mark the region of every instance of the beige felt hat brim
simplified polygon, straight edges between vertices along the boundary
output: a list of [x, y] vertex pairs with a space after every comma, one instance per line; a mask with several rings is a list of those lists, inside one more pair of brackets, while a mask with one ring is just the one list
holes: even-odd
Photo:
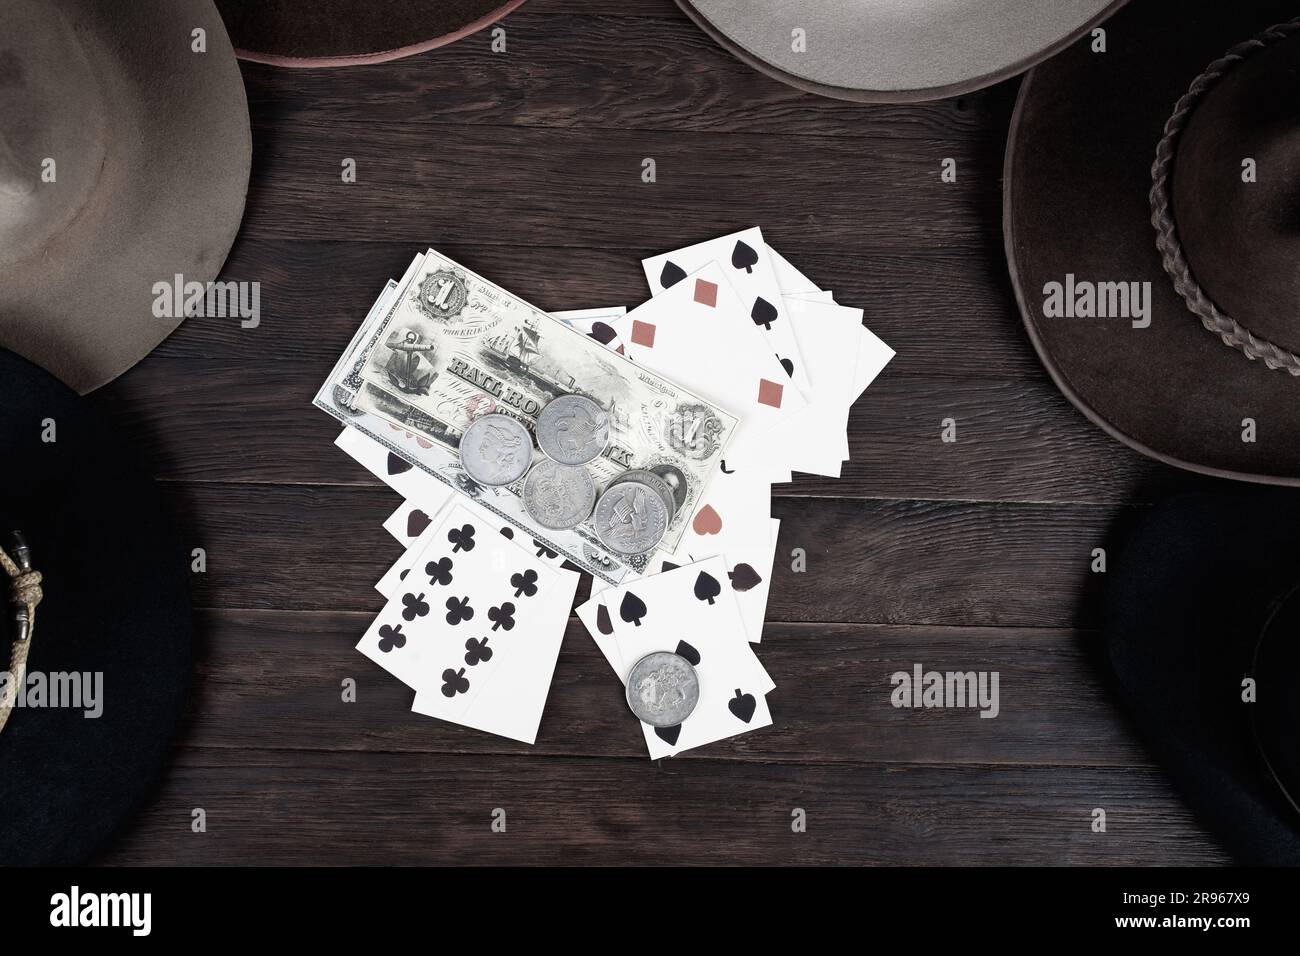
[[[105, 3], [100, 0], [5, 0], [0, 14], [0, 343], [46, 368], [82, 394], [107, 383], [142, 359], [180, 324], [180, 316], [155, 316], [155, 284], [176, 279], [205, 283], [218, 277], [243, 215], [251, 158], [251, 138], [243, 81], [226, 31], [211, 0], [133, 0], [129, 3]], [[205, 31], [206, 52], [193, 50], [195, 30]], [[54, 160], [54, 182], [41, 179], [47, 158]]]

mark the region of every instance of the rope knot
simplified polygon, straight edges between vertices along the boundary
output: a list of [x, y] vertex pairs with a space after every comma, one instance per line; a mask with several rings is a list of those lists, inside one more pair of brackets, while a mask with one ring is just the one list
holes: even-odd
[[15, 576], [11, 581], [11, 593], [15, 602], [33, 610], [43, 598], [41, 584], [43, 579], [41, 573], [37, 571], [25, 571]]

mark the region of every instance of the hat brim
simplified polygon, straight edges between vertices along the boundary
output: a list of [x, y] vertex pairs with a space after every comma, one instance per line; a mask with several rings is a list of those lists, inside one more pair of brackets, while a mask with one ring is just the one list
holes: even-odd
[[[186, 558], [151, 481], [134, 471], [121, 439], [86, 402], [41, 369], [0, 348], [0, 530], [20, 529], [28, 540], [34, 568], [44, 577], [28, 663], [28, 676], [45, 675], [47, 693], [13, 709], [0, 737], [0, 865], [78, 864], [89, 860], [149, 797], [159, 777], [184, 708], [191, 663], [192, 624]], [[0, 670], [8, 670], [11, 634], [7, 588], [0, 589]], [[57, 683], [64, 688], [56, 708], [47, 690]]]
[[[933, 6], [908, 2], [866, 4], [851, 0], [813, 5], [789, 0], [676, 0], [685, 13], [717, 43], [754, 69], [805, 92], [857, 102], [898, 103], [934, 100], [976, 90], [1021, 73], [1071, 43], [1120, 8], [1128, 0], [1057, 0], [1050, 4], [1010, 0], [970, 0]], [[804, 30], [808, 43], [804, 51], [793, 50], [791, 33], [796, 28]]]
[[[1153, 0], [1122, 9], [1108, 24], [1108, 51], [1101, 55], [1078, 46], [1037, 67], [1024, 79], [1011, 126], [1004, 172], [1004, 240], [1014, 291], [1030, 338], [1056, 384], [1086, 416], [1118, 440], [1144, 454], [1182, 468], [1235, 479], [1300, 486], [1300, 379], [1250, 360], [1206, 331], [1173, 288], [1156, 249], [1148, 197], [1155, 149], [1174, 104], [1204, 67], [1234, 44], [1294, 14], [1293, 6], [1279, 2], [1192, 5]], [[1044, 318], [1045, 284], [1065, 281], [1068, 274], [1092, 282], [1150, 282], [1150, 327], [1137, 329], [1127, 319]]]
[[421, 53], [459, 40], [495, 23], [522, 5], [526, 0], [369, 0], [362, 5], [355, 0], [314, 0], [310, 4], [291, 0], [216, 0], [234, 44], [236, 55], [242, 59], [287, 68], [307, 68], [353, 66], [384, 62]]
[[[1259, 704], [1243, 701], [1243, 679], [1251, 673], [1258, 638], [1275, 602], [1300, 581], [1300, 499], [1295, 492], [1259, 488], [1224, 494], [1199, 493], [1179, 496], [1156, 506], [1135, 530], [1108, 572], [1106, 623], [1107, 652], [1120, 695], [1146, 741], [1195, 811], [1243, 864], [1300, 865], [1300, 818], [1266, 771], [1252, 735], [1251, 720]], [[1260, 688], [1292, 687], [1300, 673], [1255, 672]], [[1292, 734], [1284, 745], [1294, 755], [1298, 743]]]

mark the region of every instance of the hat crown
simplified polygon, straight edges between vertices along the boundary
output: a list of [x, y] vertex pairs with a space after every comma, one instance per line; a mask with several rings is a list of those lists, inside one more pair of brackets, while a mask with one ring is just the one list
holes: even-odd
[[1218, 309], [1252, 335], [1294, 353], [1300, 353], [1300, 30], [1278, 40], [1245, 46], [1240, 59], [1226, 58], [1206, 72], [1223, 69], [1197, 100], [1175, 145], [1171, 178], [1171, 206], [1178, 239], [1193, 279]]

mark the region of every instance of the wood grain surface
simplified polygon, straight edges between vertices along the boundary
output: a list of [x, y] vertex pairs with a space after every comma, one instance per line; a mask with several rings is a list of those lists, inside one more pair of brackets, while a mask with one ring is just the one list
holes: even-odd
[[[354, 864], [1225, 863], [1225, 854], [1190, 816], [1119, 710], [1099, 656], [1105, 576], [1089, 572], [1092, 548], [1116, 550], [1147, 505], [1177, 489], [1213, 484], [1136, 456], [1090, 425], [1050, 384], [1018, 319], [1002, 249], [1000, 170], [1017, 81], [955, 99], [910, 106], [863, 106], [804, 95], [749, 70], [706, 38], [667, 0], [532, 0], [505, 21], [507, 53], [492, 53], [487, 32], [407, 60], [351, 69], [285, 70], [243, 63], [254, 134], [254, 165], [244, 225], [222, 277], [261, 283], [261, 325], [243, 330], [236, 319], [193, 319], [135, 369], [98, 396], [161, 483], [188, 544], [206, 549], [207, 572], [193, 576], [200, 659], [189, 715], [161, 793], [109, 852], [105, 862]], [[385, 281], [429, 244], [547, 310], [638, 303], [647, 296], [639, 258], [751, 225], [841, 302], [865, 308], [868, 323], [899, 355], [854, 408], [848, 431], [853, 458], [839, 480], [803, 476], [774, 490], [773, 515], [783, 520], [761, 657], [775, 681], [773, 727], [652, 764], [615, 678], [575, 617], [571, 618], [537, 745], [532, 748], [410, 714], [411, 693], [352, 649], [381, 600], [371, 585], [399, 552], [379, 524], [400, 501], [331, 444], [339, 427], [309, 401]], [[912, 667], [1000, 672], [1001, 714], [991, 721], [970, 710], [910, 711], [889, 706], [889, 673]], [[792, 809], [807, 811], [808, 833], [791, 833]], [[956, 159], [957, 183], [940, 182], [940, 162]], [[790, 571], [791, 549], [807, 550], [807, 572]], [[958, 441], [940, 442], [942, 419], [957, 420]], [[339, 699], [343, 679], [357, 680], [357, 703]], [[642, 159], [656, 160], [657, 183], [641, 182]], [[506, 834], [488, 828], [496, 807], [507, 811]], [[1095, 807], [1107, 810], [1107, 833], [1090, 830]], [[341, 182], [343, 159], [356, 160], [358, 182]], [[206, 810], [207, 833], [191, 832], [193, 809]]]

